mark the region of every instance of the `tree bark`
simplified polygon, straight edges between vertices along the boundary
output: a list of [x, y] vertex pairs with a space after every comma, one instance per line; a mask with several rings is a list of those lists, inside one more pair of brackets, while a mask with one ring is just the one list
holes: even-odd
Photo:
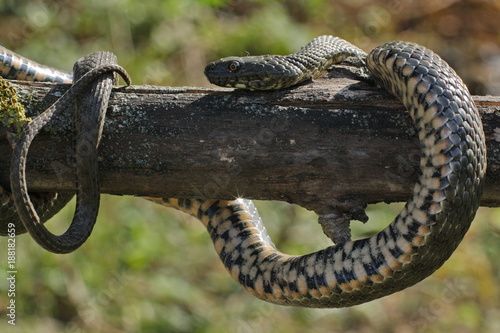
[[[103, 136], [99, 149], [100, 160], [99, 164], [101, 192], [122, 195], [177, 197], [207, 197], [229, 199], [240, 196], [256, 199], [289, 201], [320, 213], [329, 205], [354, 199], [364, 203], [406, 201], [418, 175], [420, 150], [414, 127], [408, 114], [401, 103], [384, 91], [364, 83], [346, 79], [330, 78], [286, 90], [265, 92], [240, 91], [186, 87], [172, 88], [168, 87], [138, 86], [115, 89], [110, 100]], [[35, 139], [30, 150], [27, 166], [28, 185], [31, 191], [74, 191], [72, 110], [67, 110]], [[483, 119], [488, 149], [488, 167], [485, 189], [481, 206], [500, 206], [500, 97], [474, 96]], [[29, 115], [37, 114], [54, 102], [68, 87], [18, 82], [14, 85]], [[5, 137], [6, 130], [0, 127], [0, 184], [7, 187], [11, 149]]]

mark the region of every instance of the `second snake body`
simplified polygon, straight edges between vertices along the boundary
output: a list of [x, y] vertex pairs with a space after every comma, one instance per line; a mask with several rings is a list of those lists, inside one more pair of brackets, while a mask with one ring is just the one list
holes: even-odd
[[[246, 200], [224, 201], [213, 199], [199, 199], [149, 198], [157, 202], [186, 212], [201, 220], [210, 234], [218, 254], [233, 278], [245, 289], [259, 298], [278, 304], [311, 307], [337, 307], [350, 306], [372, 300], [406, 288], [428, 276], [443, 264], [459, 244], [468, 229], [478, 207], [486, 168], [486, 150], [480, 117], [466, 86], [452, 69], [435, 53], [419, 45], [403, 42], [391, 42], [375, 48], [368, 55], [343, 40], [329, 36], [320, 36], [299, 52], [289, 56], [271, 56], [223, 59], [208, 65], [205, 72], [211, 82], [228, 86], [253, 90], [283, 88], [314, 77], [332, 63], [353, 57], [364, 62], [372, 77], [379, 85], [400, 99], [409, 111], [418, 132], [422, 153], [420, 165], [421, 173], [410, 198], [402, 211], [388, 227], [371, 237], [335, 245], [308, 255], [294, 256], [281, 253], [273, 245], [251, 203]], [[269, 76], [262, 68], [270, 68], [278, 74]], [[279, 71], [288, 73], [281, 82]], [[327, 57], [330, 64], [323, 65]]]

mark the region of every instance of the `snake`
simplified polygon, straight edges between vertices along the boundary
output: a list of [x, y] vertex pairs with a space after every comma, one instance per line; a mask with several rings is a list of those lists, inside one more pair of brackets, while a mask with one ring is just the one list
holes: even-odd
[[[19, 220], [35, 241], [48, 251], [56, 253], [67, 253], [72, 252], [81, 246], [91, 234], [97, 218], [100, 198], [97, 170], [97, 149], [100, 140], [109, 98], [114, 80], [114, 72], [120, 74], [129, 85], [130, 79], [125, 70], [120, 66], [116, 64], [116, 56], [109, 52], [95, 52], [78, 60], [75, 64], [74, 84], [52, 105], [24, 127], [20, 136], [15, 142], [11, 162], [11, 172], [10, 181], [13, 200], [19, 219], [14, 221], [19, 225]], [[76, 149], [75, 160], [77, 197], [74, 217], [68, 229], [62, 235], [55, 235], [45, 227], [37, 212], [30, 198], [25, 177], [25, 166], [30, 145], [32, 141], [41, 129], [54, 117], [69, 107], [75, 99], [77, 104], [75, 116], [76, 132]], [[67, 72], [58, 74], [57, 70], [31, 62], [11, 52], [4, 49], [0, 56], [4, 59], [3, 72], [6, 76], [25, 79], [32, 78], [36, 81], [65, 82], [72, 78]], [[41, 71], [36, 71], [39, 66]]]
[[245, 199], [225, 200], [205, 198], [146, 198], [162, 205], [180, 210], [199, 219], [207, 229], [218, 255], [231, 276], [245, 290], [262, 300], [281, 305], [318, 308], [333, 308], [353, 306], [398, 292], [417, 283], [430, 275], [444, 263], [459, 245], [475, 216], [483, 189], [486, 166], [486, 151], [485, 138], [479, 113], [466, 86], [453, 69], [433, 51], [414, 43], [399, 41], [390, 42], [374, 48], [368, 54], [345, 40], [332, 36], [319, 36], [296, 53], [284, 56], [273, 55], [224, 58], [206, 65], [205, 74], [210, 82], [220, 86], [251, 90], [258, 94], [260, 90], [293, 89], [296, 85], [315, 79], [334, 64], [353, 59], [352, 64], [366, 73], [380, 87], [399, 99], [408, 111], [417, 131], [421, 148], [420, 173], [409, 199], [402, 210], [387, 227], [370, 237], [337, 243], [315, 252], [303, 255], [290, 255], [280, 252], [269, 237], [252, 201]]

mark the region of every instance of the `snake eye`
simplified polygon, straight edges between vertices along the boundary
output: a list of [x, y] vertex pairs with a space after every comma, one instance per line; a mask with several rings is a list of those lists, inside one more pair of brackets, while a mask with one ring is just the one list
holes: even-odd
[[241, 67], [241, 65], [239, 61], [233, 61], [229, 63], [228, 68], [230, 72], [235, 72], [239, 71], [239, 70]]

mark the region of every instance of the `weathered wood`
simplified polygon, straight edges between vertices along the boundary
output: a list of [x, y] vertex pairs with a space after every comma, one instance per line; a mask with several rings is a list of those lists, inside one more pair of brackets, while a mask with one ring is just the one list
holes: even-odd
[[[232, 91], [228, 89], [180, 88], [137, 86], [115, 90], [110, 101], [100, 152], [100, 176], [103, 193], [144, 196], [185, 197], [201, 196], [232, 199], [237, 196], [259, 199], [281, 200], [295, 203], [319, 212], [336, 198], [344, 199], [357, 198], [366, 203], [406, 201], [418, 174], [419, 145], [409, 116], [400, 103], [384, 91], [359, 82], [345, 79], [321, 80], [289, 90], [267, 92]], [[71, 114], [70, 109], [34, 140], [29, 156], [27, 174], [30, 191], [70, 191], [76, 187], [71, 165], [73, 148]], [[500, 97], [474, 97], [482, 114], [487, 137], [489, 166], [482, 206], [500, 206]], [[67, 88], [44, 84], [16, 83], [16, 88], [30, 115], [40, 112], [56, 99]], [[4, 134], [6, 129], [0, 129], [0, 184], [7, 185], [10, 150]]]

